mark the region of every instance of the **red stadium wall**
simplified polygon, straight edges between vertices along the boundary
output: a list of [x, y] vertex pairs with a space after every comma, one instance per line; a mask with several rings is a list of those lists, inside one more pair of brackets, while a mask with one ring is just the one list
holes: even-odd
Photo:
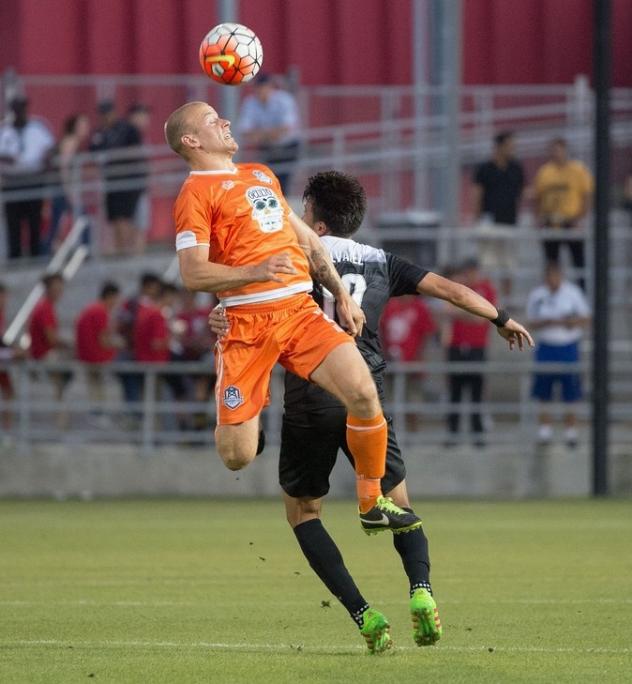
[[[0, 1], [0, 69], [11, 65], [20, 73], [166, 73], [198, 71], [196, 49], [203, 34], [217, 21], [214, 0], [4, 0]], [[299, 66], [303, 84], [410, 83], [411, 75], [409, 28], [411, 19], [411, 2], [405, 0], [240, 0], [240, 20], [258, 32], [264, 44], [266, 69], [283, 72], [291, 63]], [[464, 28], [463, 71], [465, 83], [570, 83], [577, 73], [590, 73], [592, 30], [592, 0], [464, 0]], [[613, 0], [614, 15], [613, 30], [614, 84], [632, 86], [632, 1]]]

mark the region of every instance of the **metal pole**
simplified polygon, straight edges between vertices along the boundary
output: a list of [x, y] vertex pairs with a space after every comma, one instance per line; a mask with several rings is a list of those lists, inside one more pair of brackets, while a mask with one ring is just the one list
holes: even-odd
[[609, 98], [611, 63], [610, 44], [611, 0], [593, 0], [595, 19], [594, 46], [595, 116], [594, 136], [595, 146], [595, 170], [596, 184], [594, 214], [594, 302], [592, 377], [592, 490], [595, 497], [608, 495], [608, 471], [609, 367], [608, 361], [609, 317], [609, 201], [610, 152], [609, 147], [610, 125]]
[[[220, 115], [229, 120], [235, 125], [238, 112], [238, 93], [236, 87], [219, 85], [221, 92], [221, 110]], [[238, 23], [238, 15], [239, 9], [238, 4], [238, 0], [217, 0], [217, 6], [219, 21], [221, 23], [225, 22]]]
[[446, 88], [445, 109], [446, 118], [445, 135], [445, 141], [448, 154], [445, 170], [446, 185], [444, 226], [454, 227], [458, 226], [460, 187], [460, 128], [459, 124], [461, 79], [461, 43], [462, 5], [461, 0], [447, 0], [444, 4], [444, 10], [441, 34], [443, 53], [444, 57], [443, 64], [442, 85]]
[[428, 166], [424, 148], [425, 142], [423, 128], [426, 111], [426, 100], [429, 81], [428, 37], [429, 33], [428, 28], [429, 17], [428, 10], [428, 0], [414, 0], [413, 11], [412, 43], [414, 88], [415, 138], [415, 146], [417, 154], [414, 169], [414, 193], [413, 202], [416, 209], [428, 208], [428, 188], [427, 184]]

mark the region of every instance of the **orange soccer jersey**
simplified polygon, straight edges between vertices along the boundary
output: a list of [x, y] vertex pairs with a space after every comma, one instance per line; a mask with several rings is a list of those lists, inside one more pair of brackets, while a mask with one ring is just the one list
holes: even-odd
[[216, 396], [218, 425], [242, 423], [259, 414], [266, 404], [271, 371], [278, 361], [289, 370], [307, 379], [334, 347], [353, 341], [335, 323], [327, 318], [308, 293], [313, 288], [307, 260], [288, 219], [290, 209], [282, 195], [278, 181], [267, 167], [256, 164], [238, 164], [236, 170], [192, 172], [184, 184], [175, 204], [176, 249], [181, 250], [200, 245], [209, 245], [209, 261], [231, 266], [256, 264], [275, 254], [287, 252], [297, 273], [290, 275], [281, 274], [283, 282], [260, 282], [218, 293], [221, 302], [226, 308], [231, 330], [216, 346]]
[[272, 301], [312, 290], [312, 283], [308, 263], [288, 219], [291, 210], [282, 194], [278, 180], [268, 168], [259, 164], [237, 164], [235, 170], [203, 171], [192, 171], [184, 183], [175, 204], [176, 250], [184, 249], [199, 245], [209, 245], [209, 261], [230, 266], [254, 265], [273, 255], [287, 252], [297, 273], [292, 275], [282, 274], [283, 284], [274, 281], [249, 284], [239, 288], [217, 293], [221, 303], [226, 307]]

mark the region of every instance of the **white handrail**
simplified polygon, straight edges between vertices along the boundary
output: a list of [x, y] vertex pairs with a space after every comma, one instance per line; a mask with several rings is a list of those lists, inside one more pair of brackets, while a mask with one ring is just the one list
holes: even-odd
[[[82, 238], [84, 231], [88, 229], [89, 223], [87, 217], [78, 217], [68, 234], [51, 260], [44, 270], [44, 276], [59, 272], [65, 280], [71, 279], [76, 273], [80, 266], [88, 255], [89, 251], [85, 245], [78, 244]], [[2, 337], [3, 345], [12, 346], [16, 343], [33, 311], [44, 291], [44, 285], [38, 281], [33, 287], [19, 309]]]

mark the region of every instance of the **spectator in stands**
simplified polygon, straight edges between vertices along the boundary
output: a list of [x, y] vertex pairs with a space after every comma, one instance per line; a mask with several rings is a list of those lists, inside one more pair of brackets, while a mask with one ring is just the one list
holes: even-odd
[[0, 167], [3, 191], [8, 193], [28, 191], [40, 196], [5, 201], [9, 260], [23, 256], [22, 235], [23, 224], [27, 223], [29, 242], [29, 254], [33, 257], [40, 255], [42, 212], [43, 201], [41, 194], [46, 181], [45, 171], [55, 143], [54, 137], [44, 122], [28, 116], [28, 99], [19, 96], [11, 101], [9, 107], [12, 114], [12, 122], [0, 126]]
[[137, 170], [138, 158], [129, 152], [130, 147], [140, 146], [142, 141], [138, 129], [127, 120], [118, 118], [113, 101], [99, 102], [100, 126], [91, 138], [90, 149], [94, 151], [101, 151], [106, 154], [103, 168], [106, 181], [106, 217], [113, 227], [114, 251], [120, 253], [131, 252], [136, 242], [133, 222], [142, 185], [138, 180]]
[[381, 330], [384, 350], [387, 360], [407, 362], [421, 360], [427, 340], [436, 330], [436, 326], [429, 308], [422, 299], [416, 296], [405, 296], [390, 299], [386, 307], [381, 322]]
[[[201, 374], [187, 375], [183, 378], [184, 382], [185, 397], [194, 401], [204, 402], [209, 400], [214, 386], [214, 375], [212, 359], [213, 336], [208, 323], [208, 317], [212, 308], [210, 300], [202, 307], [199, 303], [199, 293], [184, 289], [179, 292], [180, 304], [174, 321], [175, 339], [178, 347], [172, 351], [172, 360], [190, 362], [209, 360], [208, 372]], [[206, 412], [200, 412], [192, 416], [192, 420], [184, 420], [185, 427], [191, 426], [195, 429], [204, 429], [208, 427], [208, 417]]]
[[[5, 284], [0, 281], [0, 362], [5, 362], [13, 361], [22, 357], [21, 349], [6, 346], [2, 339], [5, 332], [6, 318], [7, 288]], [[4, 369], [0, 369], [0, 397], [3, 402], [13, 401], [15, 395], [11, 378], [8, 371]], [[1, 416], [3, 429], [9, 430], [12, 422], [12, 415], [10, 411], [3, 408]]]
[[580, 287], [584, 287], [583, 269], [585, 265], [584, 240], [561, 237], [562, 233], [578, 229], [582, 218], [589, 212], [594, 183], [591, 173], [583, 163], [569, 158], [567, 145], [565, 139], [557, 138], [552, 141], [550, 147], [550, 160], [538, 170], [534, 183], [534, 193], [539, 226], [559, 231], [560, 237], [555, 239], [545, 239], [543, 245], [546, 262], [559, 263], [560, 246], [567, 244], [574, 267], [582, 271], [578, 280]]
[[[491, 328], [485, 321], [446, 305], [442, 338], [447, 350], [447, 361], [457, 363], [464, 363], [482, 362], [486, 360], [486, 351], [489, 344], [489, 333]], [[450, 436], [446, 445], [454, 446], [459, 428], [459, 405], [463, 399], [464, 390], [469, 390], [471, 403], [477, 405], [481, 403], [484, 389], [484, 378], [482, 372], [469, 372], [465, 373], [452, 373], [448, 375], [449, 397], [453, 409], [448, 416], [448, 430]], [[474, 259], [468, 259], [449, 276], [469, 287], [493, 303], [496, 304], [496, 293], [491, 283], [481, 275], [478, 262]], [[471, 428], [477, 446], [484, 446], [483, 434], [484, 430], [482, 418], [479, 410], [475, 410], [470, 414]]]
[[[538, 363], [574, 364], [579, 361], [579, 344], [590, 321], [590, 309], [584, 294], [579, 287], [564, 279], [559, 264], [550, 261], [546, 267], [544, 284], [534, 289], [529, 296], [527, 306], [527, 316], [530, 322], [530, 327], [535, 331], [537, 342], [535, 353], [535, 358]], [[554, 386], [560, 384], [562, 399], [569, 406], [565, 418], [565, 441], [570, 448], [574, 448], [578, 441], [576, 418], [571, 406], [582, 398], [580, 375], [576, 372], [556, 372], [552, 373], [535, 373], [532, 395], [542, 403], [550, 402], [553, 397]], [[552, 419], [549, 413], [543, 410], [539, 418], [538, 441], [542, 444], [548, 444], [553, 437]]]
[[[408, 295], [401, 297], [393, 298], [388, 301], [380, 322], [380, 330], [385, 359], [393, 361], [406, 362], [421, 361], [428, 339], [436, 330], [436, 326], [430, 310], [422, 298]], [[423, 399], [423, 373], [406, 374], [406, 386], [405, 398], [407, 402], [415, 402]], [[407, 429], [414, 431], [418, 429], [421, 417], [417, 411], [412, 411], [406, 414]]]
[[[120, 290], [117, 284], [108, 281], [103, 284], [100, 293], [99, 299], [85, 307], [80, 313], [76, 321], [76, 353], [78, 359], [88, 365], [86, 375], [90, 401], [97, 406], [105, 402], [105, 380], [103, 370], [104, 366], [113, 360], [120, 345], [120, 339], [114, 330], [112, 314], [119, 301]], [[94, 407], [92, 414], [102, 422], [106, 422], [100, 409]]]
[[475, 172], [472, 199], [474, 220], [490, 230], [491, 236], [486, 236], [481, 245], [481, 258], [483, 266], [488, 269], [493, 268], [501, 268], [501, 291], [504, 296], [510, 296], [512, 285], [511, 274], [515, 268], [515, 245], [506, 236], [493, 238], [493, 228], [494, 224], [506, 227], [516, 227], [518, 211], [524, 186], [524, 174], [522, 165], [514, 157], [514, 134], [506, 130], [495, 136], [493, 154], [491, 159], [478, 166]]
[[[134, 356], [136, 361], [144, 363], [165, 363], [171, 360], [171, 332], [169, 322], [173, 309], [177, 289], [171, 284], [163, 284], [156, 298], [152, 299], [146, 298], [142, 301], [139, 307], [134, 329]], [[156, 391], [156, 397], [160, 396], [165, 385], [169, 387], [173, 393], [175, 399], [180, 400], [184, 398], [184, 386], [180, 375], [165, 374], [157, 376]], [[148, 390], [143, 385], [143, 395]], [[181, 416], [177, 416], [180, 423]]]
[[[146, 238], [151, 222], [151, 206], [147, 183], [149, 175], [149, 165], [146, 155], [141, 152], [135, 161], [136, 167], [136, 176], [138, 180], [140, 193], [137, 203], [133, 220], [133, 224], [136, 230], [135, 235], [136, 239], [133, 250], [138, 254], [143, 253], [146, 245]], [[141, 144], [145, 144], [145, 138], [151, 122], [150, 110], [145, 104], [137, 103], [131, 106], [128, 111], [128, 122], [138, 130]]]
[[248, 144], [255, 146], [259, 149], [263, 163], [269, 165], [278, 178], [285, 196], [289, 193], [292, 173], [300, 150], [300, 130], [298, 105], [293, 95], [286, 90], [279, 87], [269, 74], [260, 74], [254, 83], [254, 93], [245, 98], [239, 115], [238, 130], [243, 136]]
[[43, 253], [52, 254], [58, 246], [58, 238], [59, 228], [64, 215], [71, 213], [74, 219], [83, 213], [80, 194], [78, 196], [73, 175], [75, 170], [73, 167], [77, 156], [88, 139], [90, 134], [90, 123], [86, 114], [75, 114], [65, 119], [62, 136], [55, 150], [55, 160], [59, 170], [59, 193], [52, 199], [51, 218], [48, 233], [43, 245]]
[[[138, 294], [125, 301], [119, 310], [116, 322], [116, 330], [121, 339], [121, 348], [117, 356], [118, 361], [131, 361], [135, 359], [134, 352], [134, 332], [140, 307], [144, 304], [154, 302], [159, 298], [162, 286], [161, 279], [154, 273], [146, 272], [141, 276]], [[142, 374], [127, 371], [119, 374], [119, 379], [121, 383], [125, 402], [131, 403], [140, 401], [142, 397]]]
[[[64, 280], [60, 274], [47, 274], [42, 280], [45, 289], [42, 297], [33, 310], [29, 323], [29, 332], [31, 340], [30, 355], [34, 360], [59, 361], [69, 358], [72, 347], [69, 341], [60, 336], [56, 307], [63, 295], [64, 287]], [[61, 402], [65, 388], [71, 379], [72, 373], [65, 371], [52, 371], [47, 374], [53, 386], [55, 399]], [[58, 424], [61, 428], [65, 425], [65, 415], [60, 412]]]

